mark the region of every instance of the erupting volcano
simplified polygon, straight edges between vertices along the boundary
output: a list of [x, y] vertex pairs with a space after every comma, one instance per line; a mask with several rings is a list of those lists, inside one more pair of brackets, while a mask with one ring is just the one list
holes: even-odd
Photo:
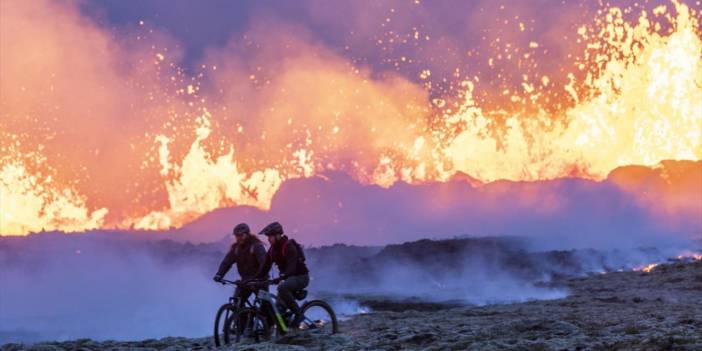
[[[80, 231], [97, 228], [164, 229], [181, 226], [217, 208], [248, 205], [267, 210], [280, 186], [290, 179], [315, 176], [331, 170], [346, 172], [359, 182], [387, 187], [398, 182], [413, 184], [448, 181], [458, 174], [469, 176], [477, 185], [502, 180], [537, 182], [570, 176], [601, 181], [620, 166], [639, 165], [655, 167], [663, 160], [700, 160], [702, 156], [702, 49], [698, 4], [675, 3], [627, 6], [553, 5], [570, 16], [583, 12], [574, 23], [545, 23], [526, 5], [478, 5], [464, 23], [467, 30], [434, 29], [417, 21], [431, 4], [383, 4], [378, 24], [364, 18], [362, 32], [336, 33], [346, 45], [340, 51], [295, 23], [279, 23], [267, 17], [222, 44], [204, 51], [197, 60], [184, 61], [185, 47], [145, 19], [111, 30], [84, 17], [89, 9], [50, 2], [38, 4], [3, 3], [1, 166], [2, 206], [1, 234], [21, 235], [42, 230]], [[333, 17], [320, 9], [318, 22]], [[477, 20], [474, 16], [491, 16], [491, 20]]]
[[[276, 347], [352, 350], [379, 349], [639, 349], [702, 349], [699, 294], [702, 289], [702, 4], [699, 0], [589, 1], [429, 1], [423, 0], [218, 2], [37, 0], [0, 2], [0, 342], [17, 351], [32, 343], [50, 342], [53, 349], [149, 348], [154, 349], [210, 349], [242, 338], [252, 349]], [[310, 318], [309, 307], [319, 308], [323, 317]]]

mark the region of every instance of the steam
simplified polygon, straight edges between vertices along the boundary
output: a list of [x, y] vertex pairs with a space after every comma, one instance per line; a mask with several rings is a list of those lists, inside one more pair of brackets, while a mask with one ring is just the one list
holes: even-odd
[[[236, 207], [218, 210], [170, 233], [174, 239], [207, 242], [220, 239], [223, 228], [230, 227], [234, 218], [241, 218], [255, 227], [262, 227], [273, 219], [280, 221], [292, 236], [309, 245], [330, 245], [337, 243], [360, 245], [378, 245], [429, 238], [446, 238], [454, 235], [487, 236], [514, 235], [535, 238], [543, 250], [579, 248], [608, 249], [614, 247], [658, 246], [685, 242], [698, 236], [702, 229], [702, 218], [690, 214], [702, 204], [697, 201], [702, 184], [697, 181], [702, 171], [701, 163], [689, 165], [683, 162], [655, 170], [638, 170], [628, 175], [624, 172], [616, 177], [636, 177], [640, 182], [635, 195], [617, 186], [618, 180], [599, 182], [578, 179], [564, 179], [545, 182], [500, 182], [474, 187], [462, 180], [418, 185], [396, 184], [386, 189], [357, 183], [344, 173], [327, 173], [320, 177], [287, 181], [275, 195], [270, 210], [264, 211], [249, 207]], [[686, 203], [691, 212], [666, 210], [665, 204]], [[652, 207], [642, 206], [639, 196], [652, 203]], [[666, 179], [661, 174], [677, 174]]]
[[141, 339], [168, 336], [205, 336], [210, 333], [214, 313], [220, 304], [226, 302], [227, 290], [212, 284], [204, 263], [179, 262], [162, 251], [163, 257], [157, 257], [146, 249], [146, 243], [135, 244], [109, 240], [59, 240], [62, 238], [50, 238], [37, 245], [28, 244], [29, 250], [22, 252], [2, 251], [3, 261], [13, 259], [11, 264], [3, 263], [0, 274], [3, 278], [0, 294], [0, 329], [7, 335], [16, 335], [17, 341], [66, 340], [87, 337], [98, 339]]
[[413, 308], [412, 303], [434, 302], [451, 305], [479, 305], [509, 303], [561, 298], [570, 294], [562, 279], [618, 271], [639, 270], [672, 260], [698, 260], [702, 257], [698, 251], [689, 251], [695, 246], [691, 243], [670, 244], [647, 248], [581, 249], [540, 250], [534, 248], [543, 245], [539, 239], [525, 238], [460, 238], [436, 241], [422, 240], [415, 242], [387, 246], [376, 255], [355, 260], [346, 258], [337, 260], [321, 259], [313, 255], [312, 265], [315, 279], [312, 285], [319, 292], [334, 293], [367, 301], [375, 301], [380, 304], [395, 303], [402, 310]]
[[[21, 238], [3, 238], [0, 242], [0, 342], [75, 339], [79, 338], [131, 340], [171, 336], [206, 337], [210, 336], [215, 311], [232, 294], [232, 288], [213, 283], [210, 278], [224, 254], [225, 243], [192, 245], [166, 241], [149, 241], [127, 233], [96, 232], [84, 235], [42, 234]], [[508, 238], [465, 239], [442, 241], [426, 240], [381, 248], [337, 246], [305, 249], [312, 277], [308, 299], [319, 297], [331, 302], [341, 320], [375, 311], [373, 301], [380, 306], [390, 304], [401, 310], [415, 308], [417, 303], [449, 304], [453, 306], [476, 305], [560, 298], [569, 293], [558, 284], [561, 278], [621, 270], [633, 270], [677, 256], [699, 258], [700, 252], [689, 244], [682, 249], [676, 246], [642, 249], [544, 251], [534, 250], [539, 241]], [[228, 278], [236, 279], [235, 269]]]
[[[343, 282], [343, 272], [334, 279], [330, 279], [327, 289], [332, 289], [336, 286], [336, 293], [348, 294], [372, 298], [413, 302], [429, 302], [479, 305], [521, 302], [534, 300], [555, 299], [567, 296], [567, 290], [563, 288], [540, 287], [535, 285], [536, 281], [510, 273], [498, 265], [485, 264], [485, 262], [459, 262], [439, 267], [426, 267], [406, 262], [385, 263], [367, 276]], [[324, 292], [324, 282], [319, 282], [320, 287]], [[338, 285], [343, 285], [345, 289], [339, 289]], [[412, 308], [410, 303], [408, 309]]]

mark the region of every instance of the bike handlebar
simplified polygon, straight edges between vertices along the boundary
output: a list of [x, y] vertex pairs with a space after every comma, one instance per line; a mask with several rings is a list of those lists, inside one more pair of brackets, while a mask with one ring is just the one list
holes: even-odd
[[263, 279], [256, 279], [244, 281], [238, 280], [234, 281], [223, 279], [222, 278], [219, 282], [223, 285], [225, 285], [229, 284], [241, 286], [242, 285], [257, 284], [261, 284], [265, 283], [273, 285], [277, 284], [278, 283], [273, 280]]

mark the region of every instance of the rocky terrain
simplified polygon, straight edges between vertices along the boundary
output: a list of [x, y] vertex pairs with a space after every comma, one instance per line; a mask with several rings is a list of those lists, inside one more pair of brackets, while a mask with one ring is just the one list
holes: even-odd
[[[437, 350], [663, 350], [702, 350], [702, 261], [674, 261], [654, 267], [650, 272], [637, 271], [615, 272], [560, 280], [548, 284], [568, 289], [569, 296], [561, 299], [481, 306], [463, 306], [406, 302], [385, 303], [370, 299], [376, 309], [371, 313], [358, 315], [341, 323], [341, 334], [329, 337], [320, 337], [302, 332], [265, 343], [254, 344], [246, 343], [232, 347], [223, 347], [222, 350], [389, 350], [412, 349]], [[40, 343], [32, 345], [8, 344], [1, 347], [1, 351], [22, 350], [159, 350], [214, 349], [210, 339], [163, 338], [163, 339], [128, 342], [80, 340], [65, 342]]]

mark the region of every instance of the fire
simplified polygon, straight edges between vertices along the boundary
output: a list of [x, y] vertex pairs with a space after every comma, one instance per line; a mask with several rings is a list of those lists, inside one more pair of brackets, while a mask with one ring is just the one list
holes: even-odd
[[[625, 165], [654, 165], [664, 159], [702, 159], [702, 42], [696, 32], [699, 25], [686, 5], [674, 2], [678, 14], [673, 23], [674, 32], [667, 36], [660, 35], [653, 28], [652, 21], [644, 11], [636, 25], [631, 26], [622, 19], [622, 9], [610, 8], [605, 19], [593, 32], [590, 47], [583, 60], [590, 64], [580, 94], [567, 85], [576, 104], [565, 112], [565, 122], [557, 122], [543, 109], [531, 116], [515, 115], [508, 118], [501, 147], [496, 139], [484, 136], [497, 127], [490, 114], [479, 107], [472, 98], [474, 84], [466, 83], [465, 101], [458, 114], [448, 116], [448, 123], [463, 130], [441, 150], [452, 166], [446, 172], [458, 170], [485, 181], [500, 179], [523, 180], [551, 179], [567, 175], [574, 167], [580, 166], [589, 177], [602, 180], [613, 168]], [[588, 39], [588, 33], [583, 29], [581, 36]], [[507, 111], [495, 111], [494, 114], [507, 114]]]
[[[178, 227], [214, 209], [227, 206], [248, 205], [268, 210], [276, 192], [286, 180], [313, 176], [327, 170], [344, 170], [360, 181], [386, 187], [398, 182], [446, 181], [460, 171], [484, 183], [499, 180], [537, 181], [575, 175], [601, 181], [614, 168], [631, 164], [653, 166], [666, 159], [702, 160], [702, 43], [697, 13], [678, 1], [673, 1], [674, 13], [661, 6], [651, 10], [608, 8], [593, 24], [580, 26], [575, 32], [586, 49], [574, 62], [574, 72], [565, 72], [567, 85], [552, 75], [518, 72], [520, 90], [505, 89], [498, 94], [514, 105], [509, 107], [477, 97], [486, 84], [476, 77], [461, 79], [458, 104], [455, 96], [438, 96], [431, 90], [432, 70], [421, 69], [422, 86], [393, 75], [382, 79], [324, 49], [302, 43], [317, 54], [284, 61], [283, 72], [274, 76], [260, 67], [245, 74], [226, 70], [226, 60], [214, 61], [209, 72], [220, 85], [227, 86], [243, 81], [241, 89], [259, 110], [216, 102], [223, 89], [214, 94], [195, 78], [185, 79], [180, 70], [166, 80], [180, 85], [164, 105], [143, 107], [155, 114], [168, 113], [171, 119], [159, 132], [148, 131], [144, 143], [154, 145], [150, 152], [131, 143], [118, 151], [133, 158], [154, 159], [139, 170], [147, 180], [139, 182], [141, 192], [153, 194], [152, 184], [158, 183], [165, 201], [141, 211], [130, 211], [111, 222], [106, 220], [108, 211], [102, 202], [91, 211], [84, 185], [46, 178], [28, 167], [17, 150], [3, 146], [0, 170], [2, 199], [1, 234], [21, 234], [44, 229], [79, 231], [114, 224], [122, 228], [159, 229]], [[157, 46], [149, 55], [160, 73], [177, 54]], [[259, 114], [248, 123], [220, 122], [223, 115], [255, 113]], [[542, 50], [545, 44], [537, 39], [528, 41], [526, 50]], [[113, 183], [91, 186], [90, 197], [100, 193], [99, 187], [119, 188]], [[307, 94], [293, 95], [290, 91], [301, 85], [309, 88]], [[627, 22], [625, 14], [640, 10], [637, 21]], [[544, 99], [556, 90], [566, 101]], [[196, 123], [192, 131], [182, 125], [185, 118]], [[148, 92], [148, 101], [157, 100], [162, 92]], [[100, 35], [97, 48], [111, 48]], [[112, 99], [103, 95], [93, 109]], [[0, 132], [14, 133], [10, 126], [0, 126]], [[69, 177], [56, 164], [53, 172]], [[490, 57], [490, 67], [500, 59]], [[117, 202], [125, 208], [136, 205]], [[402, 62], [413, 60], [402, 55]], [[242, 97], [233, 93], [232, 100]]]
[[685, 251], [675, 257], [677, 258], [676, 259], [681, 260], [690, 259], [688, 260], [697, 261], [702, 261], [702, 253], [697, 252]]
[[[210, 114], [206, 111], [197, 121], [199, 125], [196, 130], [196, 137], [187, 154], [180, 164], [171, 164], [168, 146], [169, 138], [161, 134], [155, 138], [159, 143], [159, 161], [161, 165], [161, 175], [166, 178], [169, 208], [164, 211], [154, 211], [134, 222], [128, 221], [123, 224], [140, 229], [158, 229], [182, 225], [185, 221], [212, 210], [228, 205], [250, 205], [266, 209], [270, 204], [270, 200], [283, 181], [279, 171], [269, 168], [249, 174], [240, 170], [234, 158], [233, 148], [226, 154], [213, 159], [209, 153], [204, 150], [202, 143], [211, 134]], [[300, 162], [304, 167], [304, 153]]]
[[[680, 261], [702, 261], [702, 253], [690, 251], [683, 251], [673, 259]], [[643, 265], [633, 268], [633, 271], [649, 273], [656, 267], [662, 264], [659, 263], [652, 263]]]
[[659, 265], [658, 263], [650, 263], [652, 264], [647, 264], [647, 265], [634, 268], [633, 271], [648, 273], [650, 273], [653, 269]]
[[0, 207], [2, 211], [0, 215], [0, 233], [7, 234], [22, 234], [47, 230], [81, 231], [101, 227], [108, 210], [104, 208], [98, 209], [91, 212], [87, 208], [85, 198], [77, 193], [74, 189], [61, 186], [55, 183], [50, 175], [43, 179], [31, 173], [25, 163], [18, 159], [2, 164], [0, 168]]

